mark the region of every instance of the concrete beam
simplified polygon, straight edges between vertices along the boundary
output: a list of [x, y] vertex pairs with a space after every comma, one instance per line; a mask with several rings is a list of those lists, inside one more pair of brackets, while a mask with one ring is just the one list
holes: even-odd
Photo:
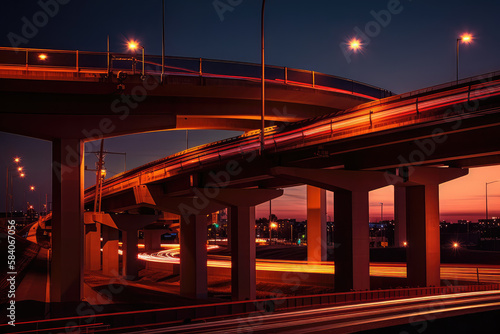
[[356, 191], [369, 191], [393, 184], [395, 182], [404, 180], [397, 176], [391, 178], [392, 184], [388, 179], [385, 172], [371, 171], [357, 171], [334, 169], [317, 169], [290, 167], [276, 167], [271, 169], [271, 175], [282, 178], [333, 191], [341, 190]]

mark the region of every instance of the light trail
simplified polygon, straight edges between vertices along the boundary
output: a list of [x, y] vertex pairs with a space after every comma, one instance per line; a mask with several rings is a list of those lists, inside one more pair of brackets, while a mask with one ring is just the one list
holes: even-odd
[[[461, 265], [441, 264], [440, 276], [442, 280], [456, 281], [470, 281], [477, 282], [477, 275], [479, 270], [479, 278], [481, 283], [500, 283], [500, 265]], [[263, 271], [295, 272], [325, 274], [335, 274], [334, 261], [323, 262], [267, 259], [258, 259], [256, 262], [256, 271]], [[407, 272], [406, 263], [370, 263], [370, 276], [406, 278]], [[138, 255], [139, 259], [146, 261], [152, 262], [176, 264], [180, 263], [179, 255], [180, 251], [179, 245], [168, 245], [168, 249], [157, 252], [152, 254], [142, 253]], [[231, 268], [230, 256], [212, 255], [207, 261], [207, 266], [217, 268]], [[207, 250], [217, 249], [220, 246], [208, 245]]]

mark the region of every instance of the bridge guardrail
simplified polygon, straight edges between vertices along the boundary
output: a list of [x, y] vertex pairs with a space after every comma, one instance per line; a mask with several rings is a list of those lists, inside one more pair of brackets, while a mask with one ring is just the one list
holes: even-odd
[[[13, 66], [22, 67], [27, 71], [49, 67], [56, 68], [63, 68], [67, 70], [76, 72], [94, 70], [101, 72], [126, 71], [139, 72], [142, 60], [141, 55], [132, 53], [118, 53], [94, 52], [74, 50], [59, 50], [0, 47], [0, 66]], [[376, 99], [384, 98], [393, 95], [390, 91], [352, 80], [335, 76], [304, 70], [267, 65], [265, 70], [266, 80], [284, 84], [308, 86], [321, 89], [331, 89], [348, 94], [353, 94]], [[196, 75], [209, 77], [213, 76], [240, 79], [261, 80], [261, 64], [198, 58], [165, 56], [165, 75]], [[157, 75], [161, 75], [161, 56], [145, 55], [146, 73]]]
[[[494, 290], [500, 290], [500, 284], [489, 284], [486, 285], [450, 286], [394, 289], [383, 290], [361, 291], [315, 295], [274, 298], [257, 300], [217, 303], [148, 310], [144, 310], [105, 314], [97, 314], [92, 317], [85, 316], [24, 322], [17, 322], [15, 328], [8, 328], [15, 331], [27, 333], [31, 332], [44, 333], [51, 330], [64, 328], [71, 325], [75, 328], [85, 330], [87, 326], [91, 330], [99, 327], [111, 330], [115, 327], [131, 326], [140, 324], [163, 323], [176, 323], [198, 319], [223, 316], [243, 316], [258, 313], [264, 314], [287, 309], [292, 309], [330, 305], [328, 306], [342, 305], [351, 303], [384, 300], [391, 300], [412, 297], [436, 295], [444, 295], [457, 293]], [[0, 325], [0, 329], [8, 325]], [[89, 323], [88, 319], [92, 319]]]

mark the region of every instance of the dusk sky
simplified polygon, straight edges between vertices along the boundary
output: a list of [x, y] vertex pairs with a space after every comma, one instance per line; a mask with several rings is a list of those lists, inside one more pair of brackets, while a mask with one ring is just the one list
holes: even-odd
[[[500, 2], [495, 0], [459, 1], [412, 0], [390, 1], [267, 0], [265, 20], [266, 26], [266, 64], [317, 71], [356, 80], [400, 93], [427, 87], [455, 80], [456, 39], [463, 33], [471, 33], [474, 37], [472, 44], [460, 46], [460, 78], [500, 71], [500, 21], [498, 17]], [[147, 54], [161, 55], [161, 0], [138, 1], [116, 0], [58, 0], [62, 3], [44, 27], [18, 47], [97, 51], [106, 51], [106, 37], [110, 37], [112, 52], [126, 52], [126, 39], [136, 39], [144, 46]], [[260, 63], [260, 0], [165, 0], [166, 55], [196, 57]], [[13, 157], [20, 156], [27, 176], [25, 180], [14, 179], [16, 209], [22, 209], [25, 191], [31, 184], [37, 188], [34, 193], [26, 192], [26, 199], [37, 206], [40, 199], [45, 203], [45, 194], [51, 195], [51, 143], [44, 141], [0, 132], [0, 167], [4, 174]], [[441, 185], [441, 219], [456, 221], [460, 218], [476, 220], [485, 216], [485, 183], [500, 179], [500, 166], [472, 169], [466, 177]], [[167, 131], [106, 139], [105, 150], [126, 153], [126, 168], [130, 169], [177, 152], [186, 147], [186, 131]], [[11, 46], [13, 34], [21, 34], [24, 18], [30, 20], [41, 8], [37, 1], [5, 1], [0, 16], [0, 46]], [[305, 219], [305, 187], [286, 189], [284, 197], [273, 201], [273, 212], [280, 218]], [[393, 198], [391, 186], [370, 193], [370, 217], [372, 221], [380, 219], [380, 202], [384, 203], [384, 219], [393, 219]], [[237, 135], [241, 132], [218, 131], [189, 131], [189, 147]], [[488, 186], [490, 216], [500, 216], [500, 182]], [[105, 162], [109, 177], [124, 170], [124, 158], [120, 155], [108, 155]], [[363, 52], [356, 54], [346, 53], [346, 41], [357, 36], [363, 44]], [[257, 217], [269, 215], [269, 203], [257, 207]], [[5, 203], [5, 175], [0, 180], [0, 203]], [[95, 183], [95, 175], [91, 172], [85, 172], [85, 187]], [[87, 154], [85, 164], [94, 169], [95, 155]], [[328, 215], [333, 218], [332, 194], [328, 193]], [[85, 150], [92, 151], [97, 147], [88, 143]]]

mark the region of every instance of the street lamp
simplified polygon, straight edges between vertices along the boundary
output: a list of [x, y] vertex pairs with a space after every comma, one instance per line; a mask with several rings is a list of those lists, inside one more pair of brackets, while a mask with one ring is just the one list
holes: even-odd
[[145, 75], [145, 55], [144, 46], [140, 45], [139, 44], [137, 41], [132, 40], [128, 42], [128, 47], [129, 49], [134, 51], [139, 48], [142, 50], [142, 77], [146, 76]]
[[40, 60], [45, 61], [47, 59], [47, 55], [45, 54], [39, 54], [38, 57]]
[[[13, 166], [7, 166], [6, 171], [6, 209], [5, 213], [7, 218], [7, 213], [12, 211], [13, 201], [12, 173], [9, 173], [10, 169]], [[23, 167], [18, 165], [22, 159], [18, 157], [14, 157], [13, 161], [16, 165], [16, 169], [20, 178], [24, 178], [25, 177], [25, 173], [23, 171]], [[11, 212], [11, 216], [12, 218], [12, 214]], [[12, 192], [12, 194], [9, 193]]]
[[264, 135], [265, 119], [265, 69], [264, 46], [264, 20], [265, 6], [266, 0], [263, 0], [262, 4], [261, 15], [261, 122], [260, 145], [260, 155], [262, 155], [264, 151], [265, 143]]
[[471, 35], [467, 33], [465, 34], [464, 34], [458, 38], [457, 37], [456, 48], [456, 82], [458, 85], [459, 73], [459, 46], [460, 42], [465, 43], [463, 44], [468, 44], [472, 42], [472, 35]]
[[500, 180], [494, 180], [496, 181], [486, 182], [485, 184], [486, 192], [485, 190], [485, 195], [486, 213], [486, 219], [487, 221], [489, 217], [488, 212], [488, 185], [493, 183], [500, 182]]
[[270, 234], [270, 243], [271, 245], [272, 235], [272, 229], [277, 227], [277, 224], [273, 222], [271, 224], [271, 221], [269, 226]]
[[361, 41], [355, 38], [352, 38], [348, 43], [349, 48], [353, 51], [355, 52], [361, 49], [362, 46]]

